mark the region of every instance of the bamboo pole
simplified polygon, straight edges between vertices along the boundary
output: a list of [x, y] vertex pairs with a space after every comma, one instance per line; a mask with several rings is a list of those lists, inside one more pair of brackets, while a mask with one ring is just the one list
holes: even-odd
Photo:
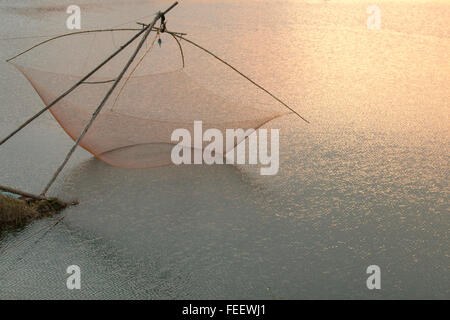
[[237, 69], [233, 66], [210, 51], [201, 46], [194, 42], [178, 34], [173, 33], [173, 35], [189, 43], [202, 50], [229, 67], [230, 68], [246, 79], [254, 85], [259, 88], [265, 92], [273, 98], [291, 111], [307, 123], [309, 124], [310, 122], [302, 116], [296, 111], [295, 110], [269, 91], [244, 74]]
[[47, 198], [43, 196], [40, 196], [29, 193], [19, 190], [12, 188], [6, 186], [0, 185], [0, 190], [14, 194], [16, 194], [24, 197], [29, 198], [36, 200], [47, 200]]
[[178, 4], [178, 2], [176, 2], [165, 11], [163, 12], [158, 12], [157, 16], [154, 18], [153, 22], [143, 29], [145, 33], [132, 56], [130, 58], [125, 66], [119, 75], [114, 82], [102, 101], [93, 114], [89, 122], [82, 132], [69, 152], [63, 162], [54, 174], [52, 178], [47, 185], [40, 196], [44, 196], [56, 179], [67, 163], [81, 141], [95, 120], [112, 93], [130, 66], [133, 62], [142, 47], [155, 24], [160, 19], [168, 12]]
[[[175, 34], [183, 36], [187, 35], [187, 33], [177, 32], [172, 31], [168, 32], [170, 31], [165, 31], [165, 32], [173, 34]], [[148, 24], [140, 22], [136, 22], [136, 24], [141, 25], [144, 29], [144, 27], [148, 26]], [[153, 31], [161, 31], [162, 33], [162, 29], [157, 27], [152, 28]]]
[[[30, 118], [10, 134], [7, 137], [0, 141], [0, 146], [2, 145], [24, 128], [33, 121], [53, 106], [60, 101], [74, 90], [80, 85], [82, 84], [106, 64], [113, 58], [129, 45], [142, 34], [146, 31], [146, 29], [142, 29], [126, 43], [105, 60], [101, 63], [94, 69], [86, 75], [69, 89], [58, 97], [47, 106]], [[11, 58], [9, 61], [14, 58]]]
[[6, 62], [9, 62], [38, 47], [47, 43], [55, 40], [61, 38], [80, 34], [84, 34], [102, 32], [128, 31], [142, 31], [142, 27], [141, 29], [135, 28], [112, 28], [110, 29], [101, 29], [91, 30], [79, 31], [62, 34], [55, 36], [52, 37], [34, 45], [31, 47], [25, 50], [6, 60]]

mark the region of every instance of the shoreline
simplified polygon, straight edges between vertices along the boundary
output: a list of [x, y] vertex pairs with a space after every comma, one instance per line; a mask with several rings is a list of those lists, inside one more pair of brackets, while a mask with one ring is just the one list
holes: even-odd
[[67, 207], [67, 205], [56, 198], [52, 198], [44, 200], [35, 200], [28, 198], [16, 198], [9, 195], [0, 194], [0, 234], [4, 231], [20, 228], [38, 219], [50, 217], [59, 213]]

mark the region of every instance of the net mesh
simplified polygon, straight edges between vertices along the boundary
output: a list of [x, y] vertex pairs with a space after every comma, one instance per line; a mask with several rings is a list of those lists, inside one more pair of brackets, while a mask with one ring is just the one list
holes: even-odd
[[[126, 168], [146, 168], [171, 164], [171, 152], [175, 142], [171, 141], [172, 132], [179, 128], [185, 128], [194, 138], [194, 121], [203, 121], [203, 131], [212, 128], [219, 129], [225, 137], [225, 129], [255, 129], [267, 122], [288, 112], [279, 106], [266, 100], [258, 101], [257, 95], [248, 93], [248, 88], [236, 79], [230, 81], [230, 85], [217, 88], [214, 78], [233, 79], [231, 75], [225, 73], [207, 60], [201, 67], [206, 75], [209, 68], [217, 74], [206, 78], [212, 85], [209, 89], [198, 82], [189, 73], [189, 69], [182, 67], [179, 48], [177, 42], [166, 35], [162, 47], [155, 46], [140, 65], [132, 65], [79, 145], [101, 160], [111, 165]], [[106, 58], [137, 31], [115, 31], [76, 35], [50, 42], [35, 49], [31, 52], [12, 61], [15, 67], [27, 78], [46, 105], [50, 103], [79, 80], [89, 71]], [[120, 72], [137, 45], [133, 44], [121, 53], [97, 73], [50, 109], [51, 113], [60, 125], [73, 140], [77, 139], [111, 86], [113, 80]], [[224, 144], [223, 155], [242, 141], [237, 141], [231, 146]], [[136, 61], [144, 54], [146, 47], [144, 46]], [[154, 40], [151, 36], [148, 45]], [[200, 65], [193, 67], [198, 71]]]

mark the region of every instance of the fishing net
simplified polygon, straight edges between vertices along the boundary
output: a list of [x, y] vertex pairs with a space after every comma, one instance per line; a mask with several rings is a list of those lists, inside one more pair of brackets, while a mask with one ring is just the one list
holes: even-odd
[[[219, 129], [225, 138], [225, 129], [256, 129], [267, 122], [288, 112], [281, 106], [268, 99], [260, 92], [215, 63], [205, 55], [201, 56], [186, 49], [188, 45], [183, 43], [185, 67], [179, 45], [170, 34], [156, 35], [162, 39], [162, 46], [157, 45], [155, 33], [151, 33], [146, 43], [79, 145], [101, 160], [113, 166], [128, 168], [145, 168], [171, 164], [171, 150], [177, 142], [171, 141], [172, 132], [179, 128], [187, 129], [194, 138], [194, 121], [203, 121], [203, 131], [212, 128]], [[118, 30], [114, 31], [91, 32], [63, 37], [40, 46], [15, 59], [11, 62], [29, 81], [47, 106], [134, 35], [137, 30]], [[78, 138], [107, 92], [137, 46], [138, 39], [77, 88], [50, 109], [52, 114], [59, 124], [74, 141]], [[231, 146], [224, 145], [223, 155], [241, 142], [242, 138]]]

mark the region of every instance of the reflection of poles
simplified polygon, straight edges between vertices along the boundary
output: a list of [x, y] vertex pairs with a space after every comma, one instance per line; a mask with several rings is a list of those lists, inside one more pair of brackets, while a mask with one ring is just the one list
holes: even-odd
[[214, 54], [210, 51], [206, 49], [192, 41], [188, 39], [187, 39], [181, 35], [173, 33], [172, 35], [188, 42], [198, 48], [202, 50], [229, 67], [230, 68], [246, 79], [254, 85], [262, 90], [268, 94], [273, 98], [291, 111], [303, 120], [308, 123], [311, 123], [307, 120], [297, 112], [295, 110], [273, 94], [266, 89], [261, 86], [244, 74], [228, 63]]
[[164, 12], [158, 12], [152, 23], [143, 29], [145, 33], [132, 56], [130, 58], [125, 66], [119, 75], [115, 80], [113, 84], [107, 93], [102, 101], [93, 114], [91, 119], [82, 132], [69, 152], [63, 162], [54, 174], [52, 178], [43, 191], [41, 195], [45, 195], [48, 190], [54, 182], [60, 173], [67, 163], [81, 141], [93, 123], [105, 104], [112, 93], [136, 57], [142, 47], [155, 24], [160, 19], [168, 12], [178, 4], [178, 2], [176, 2]]

